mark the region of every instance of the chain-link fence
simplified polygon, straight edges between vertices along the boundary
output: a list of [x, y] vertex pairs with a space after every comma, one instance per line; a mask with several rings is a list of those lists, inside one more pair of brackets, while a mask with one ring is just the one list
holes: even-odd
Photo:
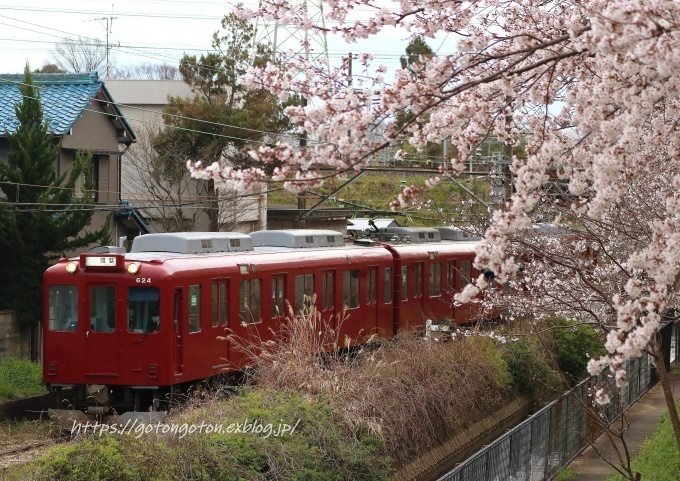
[[[551, 479], [604, 430], [605, 426], [617, 419], [621, 413], [643, 395], [652, 386], [652, 366], [648, 355], [629, 362], [627, 368], [629, 383], [607, 406], [594, 406], [592, 401], [595, 390], [609, 382], [609, 378], [603, 375], [583, 381], [572, 390], [545, 407], [442, 477], [438, 481], [542, 481]], [[670, 324], [663, 329], [668, 341], [665, 356], [673, 363], [680, 363], [680, 325]]]

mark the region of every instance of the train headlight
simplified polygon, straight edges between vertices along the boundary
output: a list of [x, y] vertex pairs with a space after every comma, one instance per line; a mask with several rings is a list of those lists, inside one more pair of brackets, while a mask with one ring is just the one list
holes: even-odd
[[141, 264], [139, 263], [134, 262], [129, 264], [127, 270], [131, 275], [135, 275], [136, 274], [140, 271], [141, 267]]
[[78, 268], [78, 263], [71, 261], [67, 263], [65, 267], [67, 272], [70, 274], [74, 274], [77, 272]]

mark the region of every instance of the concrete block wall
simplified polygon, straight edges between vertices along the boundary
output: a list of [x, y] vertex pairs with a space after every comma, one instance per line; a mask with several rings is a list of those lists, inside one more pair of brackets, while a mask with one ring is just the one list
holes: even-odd
[[16, 319], [14, 311], [0, 311], [0, 363], [7, 357], [18, 357], [29, 358], [31, 347], [31, 334], [29, 329], [21, 329]]

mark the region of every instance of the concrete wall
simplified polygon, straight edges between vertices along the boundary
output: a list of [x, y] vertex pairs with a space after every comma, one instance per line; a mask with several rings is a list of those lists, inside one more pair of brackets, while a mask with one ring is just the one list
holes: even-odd
[[30, 358], [30, 329], [20, 329], [20, 328], [13, 311], [0, 311], [0, 363], [7, 357], [21, 357]]

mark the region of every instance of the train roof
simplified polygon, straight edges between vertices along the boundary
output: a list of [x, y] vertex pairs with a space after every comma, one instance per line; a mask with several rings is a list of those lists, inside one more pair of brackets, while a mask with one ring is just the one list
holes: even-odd
[[180, 232], [176, 233], [164, 233], [148, 234], [135, 237], [130, 252], [134, 254], [149, 252], [158, 252], [182, 254], [198, 254], [253, 251], [253, 240], [249, 235], [235, 232]]
[[337, 231], [329, 230], [295, 229], [288, 229], [286, 230], [267, 230], [254, 232], [250, 234], [254, 247], [280, 247], [297, 249], [306, 248], [341, 247], [345, 246], [344, 238], [343, 234]]

